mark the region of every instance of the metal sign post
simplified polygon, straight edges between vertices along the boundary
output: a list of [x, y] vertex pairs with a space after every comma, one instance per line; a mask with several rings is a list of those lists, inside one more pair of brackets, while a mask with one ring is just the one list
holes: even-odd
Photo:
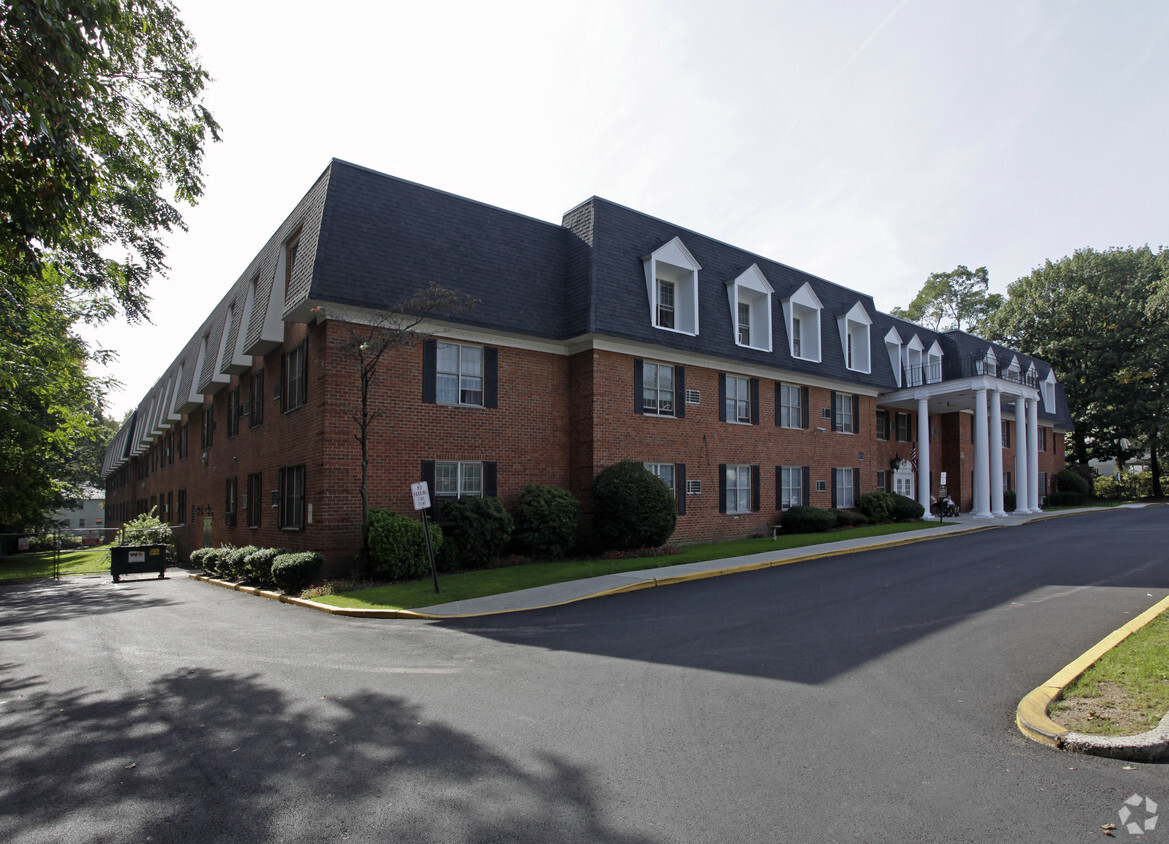
[[421, 510], [425, 536], [431, 572], [436, 593], [440, 592], [434, 556], [429, 532], [428, 509], [432, 506], [427, 482], [422, 481], [410, 484], [415, 510]]

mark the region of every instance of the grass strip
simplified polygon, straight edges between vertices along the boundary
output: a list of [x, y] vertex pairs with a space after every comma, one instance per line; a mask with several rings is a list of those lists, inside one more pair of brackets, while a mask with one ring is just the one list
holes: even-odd
[[1066, 688], [1062, 698], [1051, 706], [1051, 717], [1058, 723], [1076, 732], [1098, 735], [1134, 735], [1154, 728], [1169, 710], [1169, 614], [1163, 613], [1105, 654]]
[[781, 535], [778, 539], [760, 538], [687, 546], [676, 554], [623, 559], [589, 559], [536, 563], [439, 575], [441, 593], [436, 595], [431, 578], [374, 587], [317, 598], [318, 602], [340, 607], [373, 609], [410, 609], [470, 599], [597, 576], [777, 551], [851, 539], [890, 535], [937, 526], [937, 522], [909, 522], [860, 527], [820, 534]]
[[[0, 558], [0, 580], [40, 578], [51, 578], [53, 574], [53, 551], [27, 553]], [[110, 546], [95, 546], [87, 548], [64, 551], [60, 553], [59, 571], [63, 575], [98, 573], [108, 573], [110, 569]]]

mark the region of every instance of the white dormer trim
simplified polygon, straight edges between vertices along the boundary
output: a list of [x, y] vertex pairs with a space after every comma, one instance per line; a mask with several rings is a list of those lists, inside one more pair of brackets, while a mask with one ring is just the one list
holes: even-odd
[[1052, 368], [1042, 383], [1042, 392], [1044, 408], [1045, 412], [1053, 414], [1056, 413], [1055, 388], [1056, 384], [1056, 379], [1054, 375], [1054, 371]]
[[[247, 316], [246, 326], [250, 326], [255, 319], [260, 317], [263, 321], [257, 341], [243, 349], [245, 354], [262, 356], [268, 352], [280, 346], [284, 340], [284, 330], [283, 313], [285, 305], [285, 280], [287, 259], [287, 248], [283, 244], [279, 252], [268, 295], [266, 301], [259, 295], [260, 283], [259, 274], [252, 281], [252, 298], [256, 300]], [[247, 331], [243, 331], [245, 344]]]
[[997, 376], [997, 369], [998, 359], [992, 347], [988, 346], [984, 355], [981, 359], [975, 361], [976, 371], [977, 374], [988, 374], [993, 376]]
[[924, 383], [924, 376], [922, 367], [924, 351], [924, 346], [918, 335], [914, 334], [908, 343], [903, 347], [903, 365], [905, 369], [905, 387], [918, 387]]
[[[231, 359], [228, 370], [236, 375], [251, 368], [252, 358], [245, 352], [247, 330], [253, 306], [254, 285], [249, 284], [241, 318], [232, 351]], [[230, 328], [230, 322], [224, 328]]]
[[1017, 381], [1021, 375], [1021, 367], [1017, 355], [1012, 357], [1010, 362], [1004, 371], [1004, 375], [1007, 379]]
[[152, 396], [150, 403], [149, 410], [145, 416], [143, 421], [146, 423], [141, 426], [141, 431], [137, 432], [136, 443], [131, 453], [135, 456], [139, 456], [147, 450], [151, 441], [151, 429], [150, 420], [152, 420], [154, 415], [157, 398]]
[[[737, 346], [770, 352], [772, 348], [771, 298], [774, 291], [757, 264], [753, 264], [734, 280], [726, 282], [734, 342]], [[743, 342], [744, 331], [739, 318], [741, 305], [749, 311], [746, 326], [747, 342]]]
[[895, 382], [898, 388], [902, 387], [902, 350], [903, 342], [899, 333], [894, 326], [885, 336], [884, 340], [888, 357], [894, 376]]
[[[783, 309], [788, 338], [789, 354], [796, 359], [821, 362], [821, 312], [824, 307], [809, 283], [805, 283], [788, 298], [783, 301]], [[794, 329], [798, 325], [799, 329], [798, 334]]]
[[871, 354], [870, 331], [872, 321], [861, 302], [857, 301], [849, 311], [837, 318], [846, 369], [867, 374], [871, 372]]
[[156, 436], [160, 435], [166, 431], [170, 426], [167, 410], [170, 405], [171, 393], [173, 385], [173, 380], [168, 378], [162, 391], [157, 414], [152, 430], [152, 434]]
[[940, 383], [942, 380], [942, 364], [943, 352], [939, 343], [935, 340], [925, 355], [925, 379], [927, 384]]
[[[679, 238], [674, 238], [643, 258], [650, 314], [650, 325], [658, 329], [697, 336], [699, 332], [698, 295], [698, 273], [702, 268]], [[673, 298], [672, 304], [667, 300], [671, 294]]]
[[181, 387], [184, 371], [184, 365], [180, 362], [174, 380], [174, 388], [170, 405], [167, 415], [168, 422], [173, 423], [181, 423], [182, 417], [180, 408], [182, 404], [181, 399]]
[[226, 373], [227, 361], [227, 354], [228, 334], [234, 311], [234, 302], [229, 307], [221, 332], [218, 351], [206, 394], [210, 396], [230, 383], [230, 375]]

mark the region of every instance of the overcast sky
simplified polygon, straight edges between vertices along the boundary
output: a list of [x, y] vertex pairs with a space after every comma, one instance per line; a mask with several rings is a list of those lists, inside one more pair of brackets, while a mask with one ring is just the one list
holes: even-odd
[[333, 157], [551, 222], [585, 198], [598, 195], [872, 295], [881, 311], [907, 304], [930, 272], [986, 265], [993, 291], [1078, 248], [1166, 244], [1169, 219], [1169, 2], [1150, 0], [949, 3], [923, 0], [721, 0], [413, 2], [177, 0], [205, 67], [215, 77], [206, 101], [223, 127], [223, 142], [208, 150], [204, 199], [183, 213], [191, 231], [168, 238], [169, 277], [152, 282], [152, 325], [110, 324], [86, 335], [121, 355], [112, 371], [126, 386], [110, 396], [110, 413], [118, 418], [138, 403]]

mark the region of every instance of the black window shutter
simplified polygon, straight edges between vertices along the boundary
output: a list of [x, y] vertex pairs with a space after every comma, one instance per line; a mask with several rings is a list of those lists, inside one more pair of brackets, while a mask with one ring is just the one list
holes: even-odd
[[801, 500], [804, 505], [810, 505], [811, 484], [810, 473], [810, 466], [804, 466], [802, 473], [802, 493]]
[[719, 396], [718, 400], [719, 406], [719, 422], [727, 422], [726, 407], [727, 387], [725, 373], [719, 373]]
[[830, 403], [832, 422], [832, 428], [833, 432], [838, 432], [840, 429], [837, 411], [837, 393], [833, 390], [830, 394]]
[[485, 497], [497, 497], [497, 482], [498, 466], [497, 462], [489, 461], [483, 462], [483, 492]]
[[642, 359], [634, 359], [634, 412], [640, 414], [644, 412], [643, 397], [643, 382], [644, 372], [643, 367], [644, 363]]
[[853, 505], [854, 507], [858, 506], [861, 485], [860, 478], [861, 473], [859, 469], [853, 469]]
[[426, 339], [423, 344], [422, 402], [427, 403], [436, 403], [437, 343], [435, 339]]
[[752, 512], [758, 512], [761, 508], [761, 496], [760, 492], [761, 478], [760, 466], [756, 464], [751, 466], [752, 502]]
[[300, 389], [301, 395], [301, 404], [307, 403], [308, 369], [308, 337], [302, 343], [301, 370], [300, 374], [301, 378], [301, 385]]
[[751, 405], [750, 412], [751, 424], [755, 425], [759, 424], [760, 411], [759, 407], [760, 403], [760, 390], [759, 379], [751, 379], [750, 386], [750, 393]]
[[774, 383], [775, 397], [774, 424], [778, 427], [781, 423], [782, 412], [781, 399], [781, 385], [779, 381]]
[[775, 487], [775, 510], [782, 510], [782, 466], [775, 466], [775, 473], [776, 478]]
[[852, 395], [852, 433], [856, 434], [860, 433], [860, 399], [859, 395]]
[[498, 348], [484, 348], [484, 363], [485, 373], [484, 406], [488, 408], [498, 408]]
[[837, 476], [838, 470], [834, 467], [831, 471], [831, 507], [835, 509], [838, 505], [837, 498]]
[[677, 515], [686, 515], [686, 502], [687, 498], [686, 487], [686, 464], [678, 462], [675, 466], [675, 490], [677, 502]]
[[801, 387], [801, 402], [802, 428], [807, 429], [810, 427], [809, 421], [810, 417], [810, 411], [809, 407], [810, 399], [810, 394], [808, 386]]
[[287, 353], [282, 353], [281, 358], [280, 379], [274, 391], [282, 413], [286, 408], [285, 399], [285, 389], [287, 382], [287, 369], [288, 357]]
[[726, 466], [726, 464], [719, 464], [719, 513], [727, 513]]
[[685, 368], [682, 366], [675, 366], [675, 416], [678, 418], [684, 418], [686, 409], [685, 394]]
[[423, 460], [421, 463], [421, 480], [426, 482], [432, 503], [431, 510], [431, 518], [437, 518], [438, 514], [438, 500], [435, 488], [435, 480], [436, 474], [435, 461], [431, 460]]

